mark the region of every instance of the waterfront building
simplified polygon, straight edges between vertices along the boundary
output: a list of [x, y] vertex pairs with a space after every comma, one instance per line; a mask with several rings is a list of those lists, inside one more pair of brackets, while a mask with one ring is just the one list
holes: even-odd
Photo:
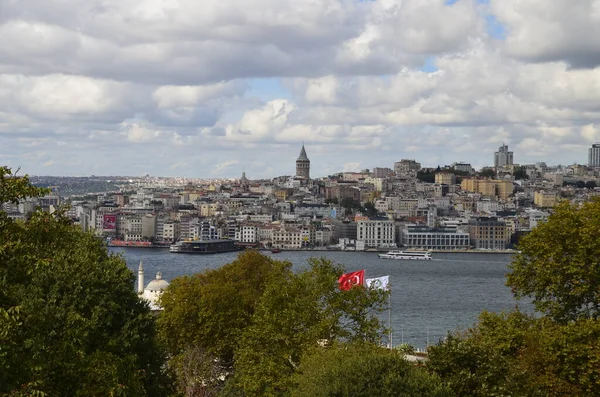
[[468, 249], [470, 246], [470, 237], [469, 233], [460, 231], [455, 227], [440, 227], [436, 228], [424, 226], [415, 226], [409, 225], [402, 231], [402, 241], [404, 246], [417, 249], [448, 250], [455, 250]]
[[513, 165], [513, 152], [508, 151], [508, 145], [503, 144], [498, 151], [494, 153], [494, 163], [495, 169], [502, 168]]
[[258, 227], [254, 225], [243, 225], [238, 228], [238, 231], [236, 231], [235, 238], [238, 242], [251, 244], [259, 242]]
[[501, 221], [496, 218], [485, 217], [469, 220], [469, 232], [471, 245], [476, 249], [499, 250], [506, 249], [511, 237], [509, 230], [509, 228], [504, 221]]
[[588, 166], [591, 167], [600, 167], [600, 144], [598, 143], [597, 143], [592, 145], [592, 146], [588, 151]]
[[364, 242], [365, 246], [369, 248], [396, 248], [396, 239], [394, 222], [389, 220], [378, 220], [361, 220], [357, 222], [357, 236], [356, 240]]
[[305, 148], [303, 143], [300, 154], [296, 161], [296, 176], [302, 178], [306, 179], [310, 179], [310, 161], [307, 156]]
[[357, 223], [352, 221], [339, 221], [335, 220], [337, 221], [333, 221], [334, 229], [334, 234], [333, 239], [336, 240], [341, 239], [356, 240], [357, 236]]

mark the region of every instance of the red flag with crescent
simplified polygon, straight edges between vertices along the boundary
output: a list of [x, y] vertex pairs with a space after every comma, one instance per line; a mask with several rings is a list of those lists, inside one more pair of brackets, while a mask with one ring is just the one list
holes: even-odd
[[338, 280], [340, 290], [348, 290], [355, 286], [364, 285], [364, 278], [365, 270], [361, 270], [355, 272], [347, 273], [340, 276]]

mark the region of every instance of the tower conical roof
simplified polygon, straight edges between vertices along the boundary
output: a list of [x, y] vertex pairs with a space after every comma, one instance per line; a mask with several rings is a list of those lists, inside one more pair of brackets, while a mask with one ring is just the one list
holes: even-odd
[[310, 160], [308, 159], [304, 145], [303, 143], [302, 148], [300, 154], [297, 160], [301, 160], [308, 161]]

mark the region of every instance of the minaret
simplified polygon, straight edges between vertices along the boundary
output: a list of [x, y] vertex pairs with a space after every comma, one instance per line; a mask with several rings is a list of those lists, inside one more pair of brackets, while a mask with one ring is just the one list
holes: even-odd
[[143, 294], [144, 290], [144, 273], [143, 264], [141, 260], [140, 261], [138, 268], [138, 294]]

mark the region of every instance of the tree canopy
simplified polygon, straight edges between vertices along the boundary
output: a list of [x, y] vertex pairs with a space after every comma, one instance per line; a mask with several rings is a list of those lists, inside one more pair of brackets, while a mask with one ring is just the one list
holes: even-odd
[[[166, 395], [164, 375], [161, 369], [162, 357], [154, 339], [154, 319], [147, 305], [140, 300], [133, 289], [133, 276], [120, 257], [109, 255], [99, 241], [77, 228], [60, 212], [53, 214], [36, 212], [28, 222], [12, 221], [0, 210], [0, 394], [17, 395], [62, 395], [95, 396], [102, 395], [153, 396]], [[16, 177], [4, 166], [0, 171], [0, 201], [16, 202], [26, 197], [43, 195], [46, 191], [31, 186], [27, 177]]]
[[[160, 332], [173, 358], [170, 363], [180, 378], [185, 377], [188, 382], [179, 382], [181, 390], [190, 389], [190, 383], [197, 385], [195, 393], [221, 390], [224, 395], [269, 396], [286, 395], [293, 385], [292, 376], [300, 365], [303, 352], [310, 347], [339, 340], [379, 341], [384, 331], [381, 322], [375, 315], [385, 307], [387, 292], [359, 287], [346, 291], [338, 291], [337, 280], [344, 268], [324, 259], [311, 259], [306, 268], [294, 273], [289, 262], [278, 261], [254, 251], [245, 251], [233, 262], [218, 269], [195, 275], [175, 279], [161, 299], [164, 311], [159, 320]], [[203, 368], [204, 372], [191, 377], [179, 365], [180, 360], [188, 355], [191, 349], [213, 364]]]
[[483, 396], [600, 396], [600, 247], [598, 237], [600, 230], [600, 199], [595, 199], [580, 205], [561, 202], [546, 222], [540, 224], [529, 234], [521, 239], [518, 245], [520, 252], [513, 259], [506, 281], [517, 298], [529, 298], [540, 315], [532, 316], [516, 311], [505, 314], [483, 313], [475, 326], [464, 333], [452, 332], [444, 342], [430, 348], [428, 368], [438, 374], [456, 395]]
[[434, 397], [451, 396], [450, 390], [443, 386], [441, 380], [435, 375], [429, 374], [420, 367], [406, 361], [403, 353], [396, 350], [391, 350], [370, 344], [351, 344], [341, 343], [328, 348], [318, 347], [312, 348], [294, 378], [295, 384], [291, 392], [291, 397], [321, 397], [346, 396], [358, 397], [365, 396], [394, 397], [398, 396], [411, 397]]
[[507, 277], [507, 284], [518, 298], [526, 297], [531, 298], [536, 309], [557, 321], [565, 322], [581, 318], [598, 318], [600, 314], [600, 246], [600, 199], [595, 199], [580, 206], [563, 201], [557, 206], [547, 222], [541, 223], [529, 234], [521, 239], [518, 246], [520, 252], [516, 256], [510, 266], [511, 270]]
[[566, 325], [559, 324], [546, 317], [536, 318], [516, 311], [507, 314], [482, 313], [477, 325], [466, 332], [450, 334], [446, 340], [430, 348], [428, 368], [440, 376], [446, 385], [451, 388], [455, 395], [480, 397], [497, 396], [600, 396], [600, 321], [589, 319], [579, 320]]

